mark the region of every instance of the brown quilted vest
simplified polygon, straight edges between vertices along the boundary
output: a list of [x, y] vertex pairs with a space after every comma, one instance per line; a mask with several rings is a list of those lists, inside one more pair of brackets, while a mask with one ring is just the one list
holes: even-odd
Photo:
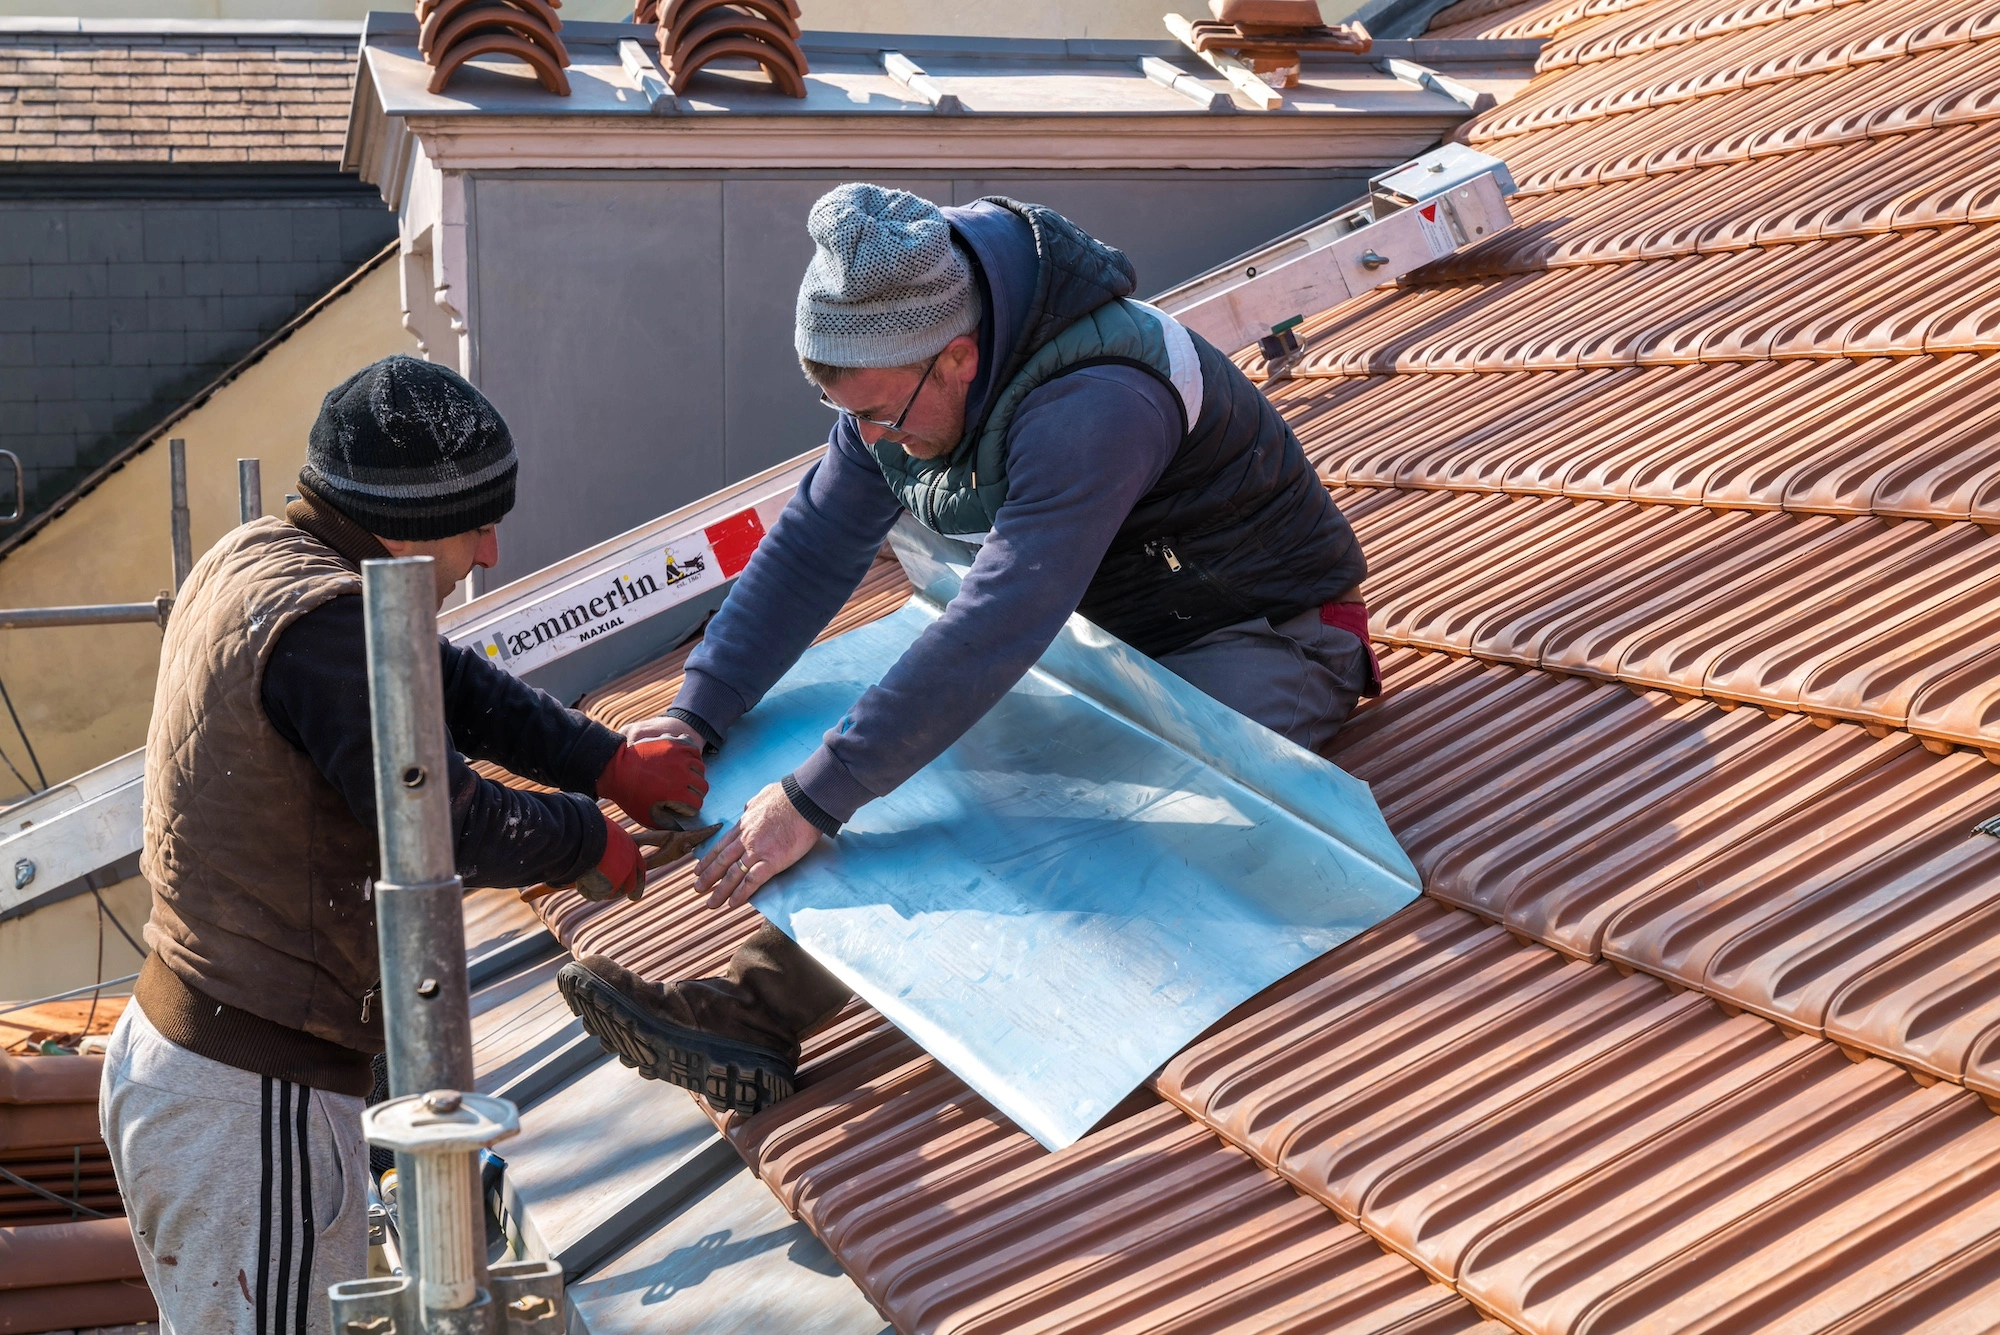
[[[330, 1089], [363, 1077], [366, 1054], [383, 1050], [380, 1007], [363, 1002], [379, 976], [371, 882], [377, 859], [377, 831], [363, 826], [309, 758], [275, 731], [261, 705], [262, 677], [272, 649], [291, 622], [333, 598], [360, 593], [358, 568], [321, 540], [283, 520], [264, 518], [233, 531], [199, 561], [180, 590], [167, 626], [147, 746], [142, 869], [154, 893], [148, 940], [155, 954], [138, 990], [141, 1006], [167, 1036], [218, 1060]], [[288, 1044], [286, 1030], [312, 1037]]]

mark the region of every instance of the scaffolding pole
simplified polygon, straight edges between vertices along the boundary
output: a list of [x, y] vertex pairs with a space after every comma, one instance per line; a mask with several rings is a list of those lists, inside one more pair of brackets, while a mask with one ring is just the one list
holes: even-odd
[[178, 592], [192, 568], [193, 557], [186, 463], [185, 441], [175, 437], [169, 441], [170, 487], [170, 531], [172, 554], [173, 592]]
[[380, 1002], [387, 1043], [391, 1099], [368, 1109], [363, 1124], [371, 1143], [395, 1150], [401, 1200], [399, 1249], [411, 1273], [390, 1279], [344, 1281], [329, 1288], [334, 1330], [399, 1335], [562, 1335], [562, 1274], [552, 1261], [531, 1261], [486, 1268], [478, 1151], [518, 1129], [518, 1114], [508, 1101], [472, 1093], [473, 1061], [460, 882], [456, 874], [448, 791], [448, 753], [436, 632], [437, 599], [430, 557], [363, 562], [363, 593], [381, 873], [374, 886], [381, 971]]
[[263, 516], [263, 505], [261, 497], [261, 460], [256, 458], [238, 458], [239, 504], [239, 523], [247, 524]]

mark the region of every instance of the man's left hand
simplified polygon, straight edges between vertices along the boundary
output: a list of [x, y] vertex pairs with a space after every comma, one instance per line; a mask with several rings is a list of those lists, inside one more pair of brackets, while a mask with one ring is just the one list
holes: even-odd
[[779, 784], [766, 785], [749, 803], [742, 818], [697, 865], [696, 892], [707, 894], [710, 909], [740, 906], [773, 877], [798, 862], [820, 839], [820, 832], [797, 811]]

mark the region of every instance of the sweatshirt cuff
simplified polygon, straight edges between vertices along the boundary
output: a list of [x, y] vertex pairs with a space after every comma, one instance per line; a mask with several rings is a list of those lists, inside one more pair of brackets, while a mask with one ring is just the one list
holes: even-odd
[[852, 777], [824, 744], [794, 771], [791, 777], [803, 794], [823, 812], [838, 824], [848, 823], [860, 807], [878, 796]]
[[735, 691], [698, 670], [689, 670], [668, 713], [696, 725], [705, 737], [713, 734], [713, 744], [718, 745], [744, 711], [744, 705]]
[[562, 785], [569, 791], [596, 797], [596, 784], [625, 742], [622, 734], [593, 720], [586, 720], [587, 726], [583, 734], [573, 746], [568, 759], [574, 767], [570, 776], [580, 782]]
[[712, 756], [721, 748], [723, 738], [705, 720], [691, 710], [678, 706], [671, 706], [662, 717], [672, 718], [687, 724], [702, 738], [704, 756]]
[[781, 789], [798, 813], [825, 836], [837, 837], [842, 825], [804, 793], [794, 776], [787, 774], [781, 781]]
[[570, 884], [603, 861], [608, 841], [607, 816], [595, 802], [580, 794], [572, 793], [539, 795], [552, 803], [558, 802], [570, 804], [575, 813], [581, 838], [572, 860], [566, 865], [551, 869], [542, 879], [549, 884]]

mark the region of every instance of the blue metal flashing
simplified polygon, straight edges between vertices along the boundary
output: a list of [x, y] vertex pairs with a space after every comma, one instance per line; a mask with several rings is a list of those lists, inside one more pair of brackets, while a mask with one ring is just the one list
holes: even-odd
[[[754, 904], [913, 1039], [1049, 1149], [1072, 1144], [1176, 1051], [1239, 1003], [1408, 903], [1420, 890], [1418, 874], [1386, 826], [1365, 784], [1215, 701], [1083, 619], [1074, 616], [1039, 664], [949, 751], [760, 893]], [[738, 813], [755, 792], [802, 762], [851, 705], [943, 611], [972, 552], [904, 522], [892, 539], [918, 593], [901, 611], [813, 648], [736, 727], [710, 768], [709, 812]]]

